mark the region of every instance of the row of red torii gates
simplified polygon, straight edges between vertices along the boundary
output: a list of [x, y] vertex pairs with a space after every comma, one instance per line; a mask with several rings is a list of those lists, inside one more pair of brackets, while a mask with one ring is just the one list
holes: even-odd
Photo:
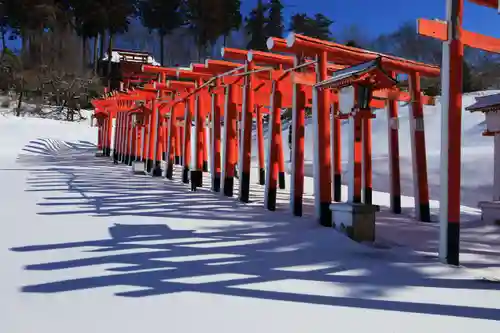
[[[182, 182], [191, 184], [192, 191], [202, 186], [203, 172], [211, 171], [211, 190], [218, 192], [222, 188], [225, 196], [233, 196], [234, 180], [237, 164], [239, 176], [239, 200], [249, 202], [251, 169], [252, 127], [255, 122], [258, 154], [258, 182], [265, 187], [264, 205], [268, 210], [275, 210], [278, 187], [283, 190], [285, 169], [281, 120], [281, 109], [292, 108], [292, 138], [290, 204], [293, 215], [301, 216], [304, 188], [305, 110], [312, 107], [314, 172], [315, 214], [321, 225], [333, 226], [341, 221], [332, 221], [332, 201], [341, 203], [341, 120], [349, 120], [348, 204], [372, 205], [371, 152], [371, 119], [375, 118], [372, 109], [388, 107], [388, 121], [391, 210], [395, 213], [401, 212], [398, 128], [398, 100], [410, 103], [410, 127], [416, 215], [420, 221], [430, 221], [429, 198], [423, 115], [423, 104], [433, 104], [433, 99], [421, 93], [420, 76], [440, 76], [440, 69], [435, 66], [316, 39], [292, 33], [286, 39], [270, 38], [266, 44], [271, 52], [252, 51], [223, 48], [222, 53], [224, 60], [208, 60], [203, 64], [191, 64], [190, 69], [168, 68], [148, 65], [124, 64], [125, 76], [123, 89], [107, 93], [102, 97], [93, 101], [98, 122], [98, 147], [107, 156], [113, 155], [115, 162], [144, 163], [146, 173], [172, 179], [174, 164], [182, 164]], [[396, 89], [397, 74], [407, 74], [409, 84], [409, 93]], [[263, 114], [269, 114], [269, 126], [265, 160]], [[340, 91], [348, 91], [349, 107], [342, 110], [340, 106]], [[133, 83], [145, 82], [141, 87], [132, 87]], [[161, 169], [161, 160], [166, 162], [166, 170]], [[209, 139], [206, 134], [206, 128], [210, 128]]]

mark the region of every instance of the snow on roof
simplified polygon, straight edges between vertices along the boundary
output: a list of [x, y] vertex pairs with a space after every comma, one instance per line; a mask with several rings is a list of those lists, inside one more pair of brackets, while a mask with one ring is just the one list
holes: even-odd
[[485, 96], [475, 97], [475, 103], [467, 107], [466, 106], [466, 110], [473, 112], [476, 111], [491, 111], [495, 109], [500, 109], [500, 94], [496, 93], [498, 94], [494, 94]]
[[[111, 63], [112, 62], [117, 63], [121, 62], [121, 55], [119, 51], [112, 51]], [[148, 55], [147, 58], [147, 63], [156, 66], [160, 66], [161, 64], [156, 61], [152, 56]], [[101, 60], [106, 61], [108, 60], [108, 53], [106, 52]]]

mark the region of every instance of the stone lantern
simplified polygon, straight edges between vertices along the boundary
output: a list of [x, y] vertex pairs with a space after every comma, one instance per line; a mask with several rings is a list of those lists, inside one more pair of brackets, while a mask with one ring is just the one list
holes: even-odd
[[500, 225], [500, 94], [496, 94], [487, 96], [477, 97], [474, 104], [465, 109], [471, 112], [482, 112], [485, 116], [486, 130], [483, 132], [483, 136], [492, 136], [494, 141], [494, 161], [493, 184], [493, 197], [491, 201], [485, 201], [479, 202], [479, 207], [482, 212], [482, 218], [486, 223], [490, 223]]

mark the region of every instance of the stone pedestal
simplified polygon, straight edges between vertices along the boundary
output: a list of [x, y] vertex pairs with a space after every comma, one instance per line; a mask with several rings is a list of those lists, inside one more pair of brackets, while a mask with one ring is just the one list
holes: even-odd
[[362, 204], [363, 203], [334, 203], [330, 205], [330, 209], [332, 212], [332, 218], [335, 228], [343, 232], [352, 239], [359, 242], [366, 241], [373, 242], [375, 239], [375, 221], [376, 213], [379, 209], [378, 206]]
[[482, 201], [484, 202], [479, 202], [479, 208], [481, 209], [482, 213], [481, 217], [483, 221], [487, 223], [488, 224], [495, 224], [500, 226], [500, 201]]
[[145, 174], [145, 163], [143, 162], [138, 161], [134, 161], [132, 164], [132, 170], [134, 174], [138, 174], [143, 175]]
[[98, 157], [104, 157], [105, 155], [103, 150], [101, 149], [100, 149], [96, 151], [95, 156]]

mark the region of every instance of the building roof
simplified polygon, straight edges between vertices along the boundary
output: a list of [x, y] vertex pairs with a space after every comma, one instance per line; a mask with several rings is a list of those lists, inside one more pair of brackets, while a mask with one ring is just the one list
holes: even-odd
[[494, 94], [486, 96], [478, 97], [474, 98], [476, 99], [475, 103], [467, 107], [466, 108], [467, 111], [475, 112], [479, 111], [484, 112], [495, 111], [500, 110], [500, 93], [496, 94]]

